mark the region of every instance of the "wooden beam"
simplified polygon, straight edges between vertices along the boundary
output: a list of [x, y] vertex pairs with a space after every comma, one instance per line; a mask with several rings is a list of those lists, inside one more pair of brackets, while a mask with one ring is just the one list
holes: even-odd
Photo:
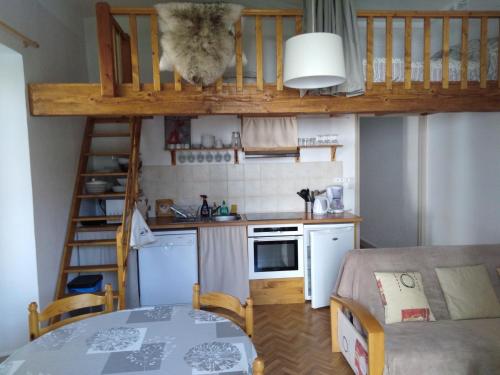
[[[246, 8], [241, 11], [242, 16], [273, 16], [294, 17], [303, 15], [303, 10], [298, 8], [284, 9], [268, 9], [264, 8], [260, 9]], [[114, 15], [128, 15], [132, 14], [139, 15], [153, 15], [157, 14], [156, 9], [151, 7], [113, 7], [110, 12]]]
[[275, 21], [276, 23], [275, 27], [276, 31], [276, 86], [278, 91], [283, 90], [283, 23], [282, 16], [277, 16]]
[[241, 17], [235, 24], [235, 42], [236, 64], [236, 84], [238, 92], [243, 90], [243, 73], [242, 50], [242, 40], [241, 21]]
[[175, 69], [174, 70], [174, 89], [177, 93], [178, 92], [182, 90], [182, 77], [179, 72]]
[[[367, 60], [366, 67], [366, 88], [371, 89], [373, 85], [373, 32], [374, 34], [373, 25], [373, 17], [368, 17], [367, 22], [367, 29], [366, 62]], [[390, 61], [388, 65], [393, 65]]]
[[385, 76], [386, 86], [387, 89], [392, 89], [392, 70], [393, 48], [393, 38], [392, 40], [393, 32], [393, 21], [392, 17], [387, 17], [386, 22], [386, 72]]
[[424, 88], [429, 90], [430, 86], [430, 60], [431, 28], [431, 22], [430, 17], [425, 17], [424, 20]]
[[424, 18], [422, 17], [441, 18], [447, 16], [451, 18], [460, 18], [465, 16], [477, 18], [480, 17], [500, 17], [500, 11], [451, 11], [447, 10], [443, 11], [420, 11], [410, 10], [406, 11], [402, 10], [361, 10], [357, 11], [357, 17], [385, 17], [389, 16], [396, 17], [403, 17]]
[[101, 95], [107, 97], [114, 97], [116, 92], [115, 73], [115, 67], [114, 60], [115, 52], [113, 47], [114, 43], [113, 32], [113, 26], [112, 17], [110, 11], [110, 6], [106, 3], [100, 2], [96, 4], [96, 17], [98, 41], [99, 61], [99, 65], [101, 88]]
[[[412, 19], [409, 15], [405, 19], [405, 62], [404, 67], [405, 73], [404, 84], [406, 89], [410, 89], [412, 84], [411, 79], [411, 63], [412, 41]], [[390, 64], [392, 67], [392, 60]]]
[[263, 90], [263, 45], [262, 24], [262, 20], [261, 16], [256, 16], [255, 20], [256, 38], [256, 73], [257, 87], [259, 90]]
[[478, 85], [471, 82], [467, 90], [461, 90], [459, 82], [452, 82], [449, 89], [443, 90], [440, 83], [431, 84], [431, 91], [425, 90], [422, 83], [413, 83], [410, 90], [404, 89], [403, 84], [393, 83], [392, 91], [387, 90], [384, 83], [376, 85], [362, 96], [348, 98], [344, 97], [305, 96], [301, 99], [297, 90], [286, 89], [278, 92], [274, 84], [264, 85], [264, 91], [260, 91], [254, 86], [246, 86], [244, 93], [237, 91], [235, 85], [226, 85], [223, 93], [217, 94], [214, 87], [208, 87], [200, 92], [188, 85], [181, 94], [173, 90], [173, 84], [162, 84], [162, 91], [154, 91], [152, 84], [143, 84], [141, 92], [134, 91], [131, 84], [118, 85], [118, 97], [111, 98], [101, 97], [100, 84], [29, 84], [30, 107], [32, 115], [47, 115], [51, 116], [64, 115], [125, 116], [130, 115], [141, 116], [164, 115], [251, 114], [265, 114], [356, 113], [422, 113], [478, 111], [500, 111], [500, 91], [497, 87], [497, 81], [488, 83], [488, 89], [480, 89]]
[[466, 89], [468, 85], [468, 43], [469, 21], [468, 17], [462, 17], [461, 34], [461, 89]]
[[137, 25], [137, 18], [134, 14], [129, 17], [130, 40], [131, 56], [132, 82], [134, 91], [140, 91], [140, 80], [139, 65], [138, 48]]
[[159, 55], [158, 32], [158, 18], [156, 14], [151, 15], [151, 40], [152, 56], [153, 86], [155, 91], [160, 91], [161, 89], [160, 77], [159, 60]]

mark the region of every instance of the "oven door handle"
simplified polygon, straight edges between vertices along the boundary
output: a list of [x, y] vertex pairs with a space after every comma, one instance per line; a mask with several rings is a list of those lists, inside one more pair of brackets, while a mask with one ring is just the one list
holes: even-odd
[[255, 242], [262, 242], [266, 241], [267, 242], [272, 241], [276, 242], [283, 241], [296, 240], [300, 241], [304, 237], [302, 236], [275, 236], [273, 237], [248, 237]]

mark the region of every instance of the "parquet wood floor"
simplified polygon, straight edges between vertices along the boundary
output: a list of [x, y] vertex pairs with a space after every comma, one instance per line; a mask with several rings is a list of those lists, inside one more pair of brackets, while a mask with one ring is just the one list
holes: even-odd
[[255, 330], [253, 340], [258, 353], [265, 361], [265, 375], [350, 375], [354, 374], [341, 354], [331, 352], [330, 323], [330, 308], [313, 309], [307, 304], [269, 305], [254, 306], [254, 320]]

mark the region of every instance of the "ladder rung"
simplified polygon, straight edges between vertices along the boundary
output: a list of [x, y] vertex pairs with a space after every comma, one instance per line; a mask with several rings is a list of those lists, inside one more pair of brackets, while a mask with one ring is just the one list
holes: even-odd
[[100, 176], [108, 177], [106, 176], [113, 177], [127, 177], [128, 173], [126, 172], [83, 172], [85, 173], [81, 173], [80, 176], [87, 177], [102, 177]]
[[100, 194], [83, 194], [77, 195], [77, 198], [84, 199], [104, 198], [123, 198], [125, 197], [125, 193], [102, 193]]
[[75, 240], [68, 242], [67, 246], [115, 246], [116, 244], [116, 240], [114, 239], [100, 239], [96, 240]]
[[[83, 293], [65, 293], [62, 298], [70, 297], [78, 295]], [[117, 291], [113, 291], [113, 299], [117, 299], [119, 298], [119, 294]], [[90, 294], [98, 295], [103, 296], [105, 295], [105, 292], [95, 292], [97, 293], [91, 292]]]
[[93, 118], [94, 123], [99, 124], [103, 123], [106, 124], [129, 124], [130, 122], [130, 118], [128, 117], [108, 117], [110, 118], [104, 117], [100, 117], [98, 118]]
[[122, 216], [120, 215], [114, 215], [112, 216], [87, 216], [77, 217], [72, 219], [73, 222], [80, 222], [99, 221], [112, 221], [121, 220]]
[[91, 272], [115, 272], [119, 269], [117, 264], [104, 264], [102, 265], [78, 266], [71, 266], [64, 269], [64, 273], [75, 273], [86, 272], [84, 273]]
[[76, 227], [75, 230], [77, 232], [116, 232], [119, 226], [118, 224], [102, 224], [104, 225], [100, 225], [92, 226], [88, 225]]
[[87, 156], [103, 156], [109, 157], [107, 156], [124, 157], [128, 157], [130, 156], [130, 152], [90, 152], [85, 154]]
[[99, 132], [96, 132], [90, 135], [93, 137], [129, 137], [131, 136], [130, 132], [108, 132], [103, 131]]

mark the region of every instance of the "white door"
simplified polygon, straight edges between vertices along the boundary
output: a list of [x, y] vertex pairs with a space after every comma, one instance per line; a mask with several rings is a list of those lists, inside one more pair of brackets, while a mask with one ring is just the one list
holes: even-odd
[[349, 224], [347, 225], [338, 225], [337, 228], [331, 228], [327, 230], [312, 231], [310, 234], [311, 258], [311, 304], [312, 308], [318, 308], [328, 306], [330, 302], [330, 297], [333, 291], [342, 260], [346, 252], [354, 247], [354, 225]]

